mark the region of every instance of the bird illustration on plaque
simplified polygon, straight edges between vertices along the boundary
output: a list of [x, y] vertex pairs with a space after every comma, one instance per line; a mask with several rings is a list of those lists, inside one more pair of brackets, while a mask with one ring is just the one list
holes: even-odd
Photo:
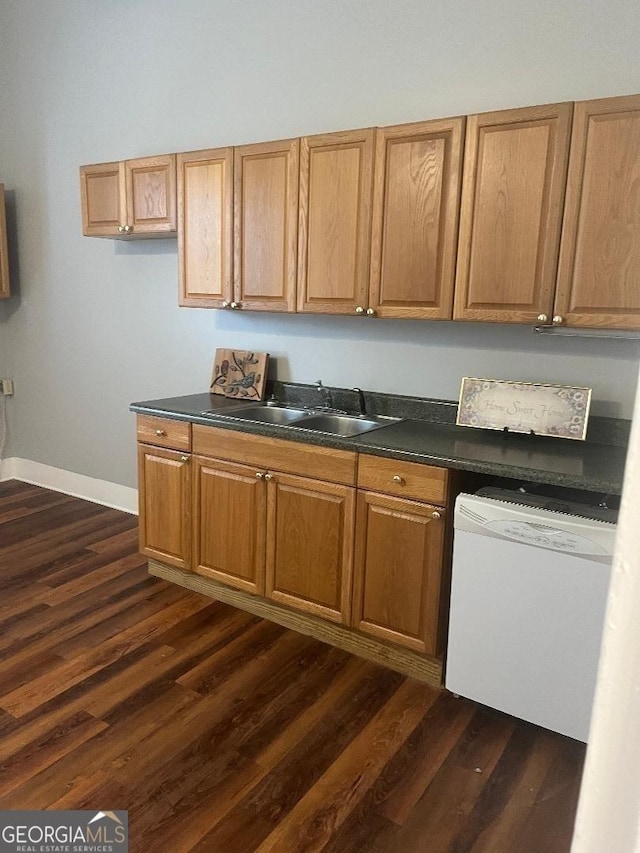
[[236, 398], [259, 400], [263, 399], [266, 383], [266, 378], [269, 354], [257, 352], [239, 351], [218, 348], [215, 353], [210, 390], [213, 393]]

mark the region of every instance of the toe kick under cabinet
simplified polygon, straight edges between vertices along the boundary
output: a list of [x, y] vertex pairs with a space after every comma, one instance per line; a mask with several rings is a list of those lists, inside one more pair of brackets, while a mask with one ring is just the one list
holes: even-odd
[[138, 415], [138, 442], [141, 551], [149, 557], [150, 572], [431, 683], [441, 684], [450, 577], [451, 525], [448, 510], [455, 496], [456, 473], [441, 468], [145, 415]]

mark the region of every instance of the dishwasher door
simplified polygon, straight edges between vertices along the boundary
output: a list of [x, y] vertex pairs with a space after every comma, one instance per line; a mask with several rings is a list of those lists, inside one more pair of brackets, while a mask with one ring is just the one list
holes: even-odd
[[448, 690], [575, 739], [587, 741], [594, 692], [615, 533], [615, 524], [464, 494], [456, 500], [450, 621], [445, 684]]

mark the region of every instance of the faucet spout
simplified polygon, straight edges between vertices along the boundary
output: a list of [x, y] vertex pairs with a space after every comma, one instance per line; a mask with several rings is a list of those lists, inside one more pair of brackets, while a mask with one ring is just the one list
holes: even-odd
[[332, 402], [330, 389], [324, 386], [320, 379], [316, 381], [316, 389], [320, 395], [321, 393], [323, 402], [322, 405], [327, 408], [331, 408]]
[[352, 390], [357, 393], [358, 399], [359, 411], [360, 415], [367, 415], [366, 407], [366, 403], [363, 390], [355, 386]]

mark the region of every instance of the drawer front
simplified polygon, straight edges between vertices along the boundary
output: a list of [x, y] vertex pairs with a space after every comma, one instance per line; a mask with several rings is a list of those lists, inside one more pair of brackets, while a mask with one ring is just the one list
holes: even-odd
[[191, 449], [191, 423], [170, 419], [144, 415], [137, 415], [137, 441], [158, 446], [187, 451]]
[[355, 485], [356, 477], [356, 453], [354, 452], [301, 444], [289, 441], [194, 424], [193, 429], [193, 451], [198, 454], [256, 466], [260, 470], [295, 474], [347, 485]]
[[360, 454], [358, 465], [358, 488], [365, 489], [442, 505], [446, 502], [449, 473], [447, 469], [392, 459]]

